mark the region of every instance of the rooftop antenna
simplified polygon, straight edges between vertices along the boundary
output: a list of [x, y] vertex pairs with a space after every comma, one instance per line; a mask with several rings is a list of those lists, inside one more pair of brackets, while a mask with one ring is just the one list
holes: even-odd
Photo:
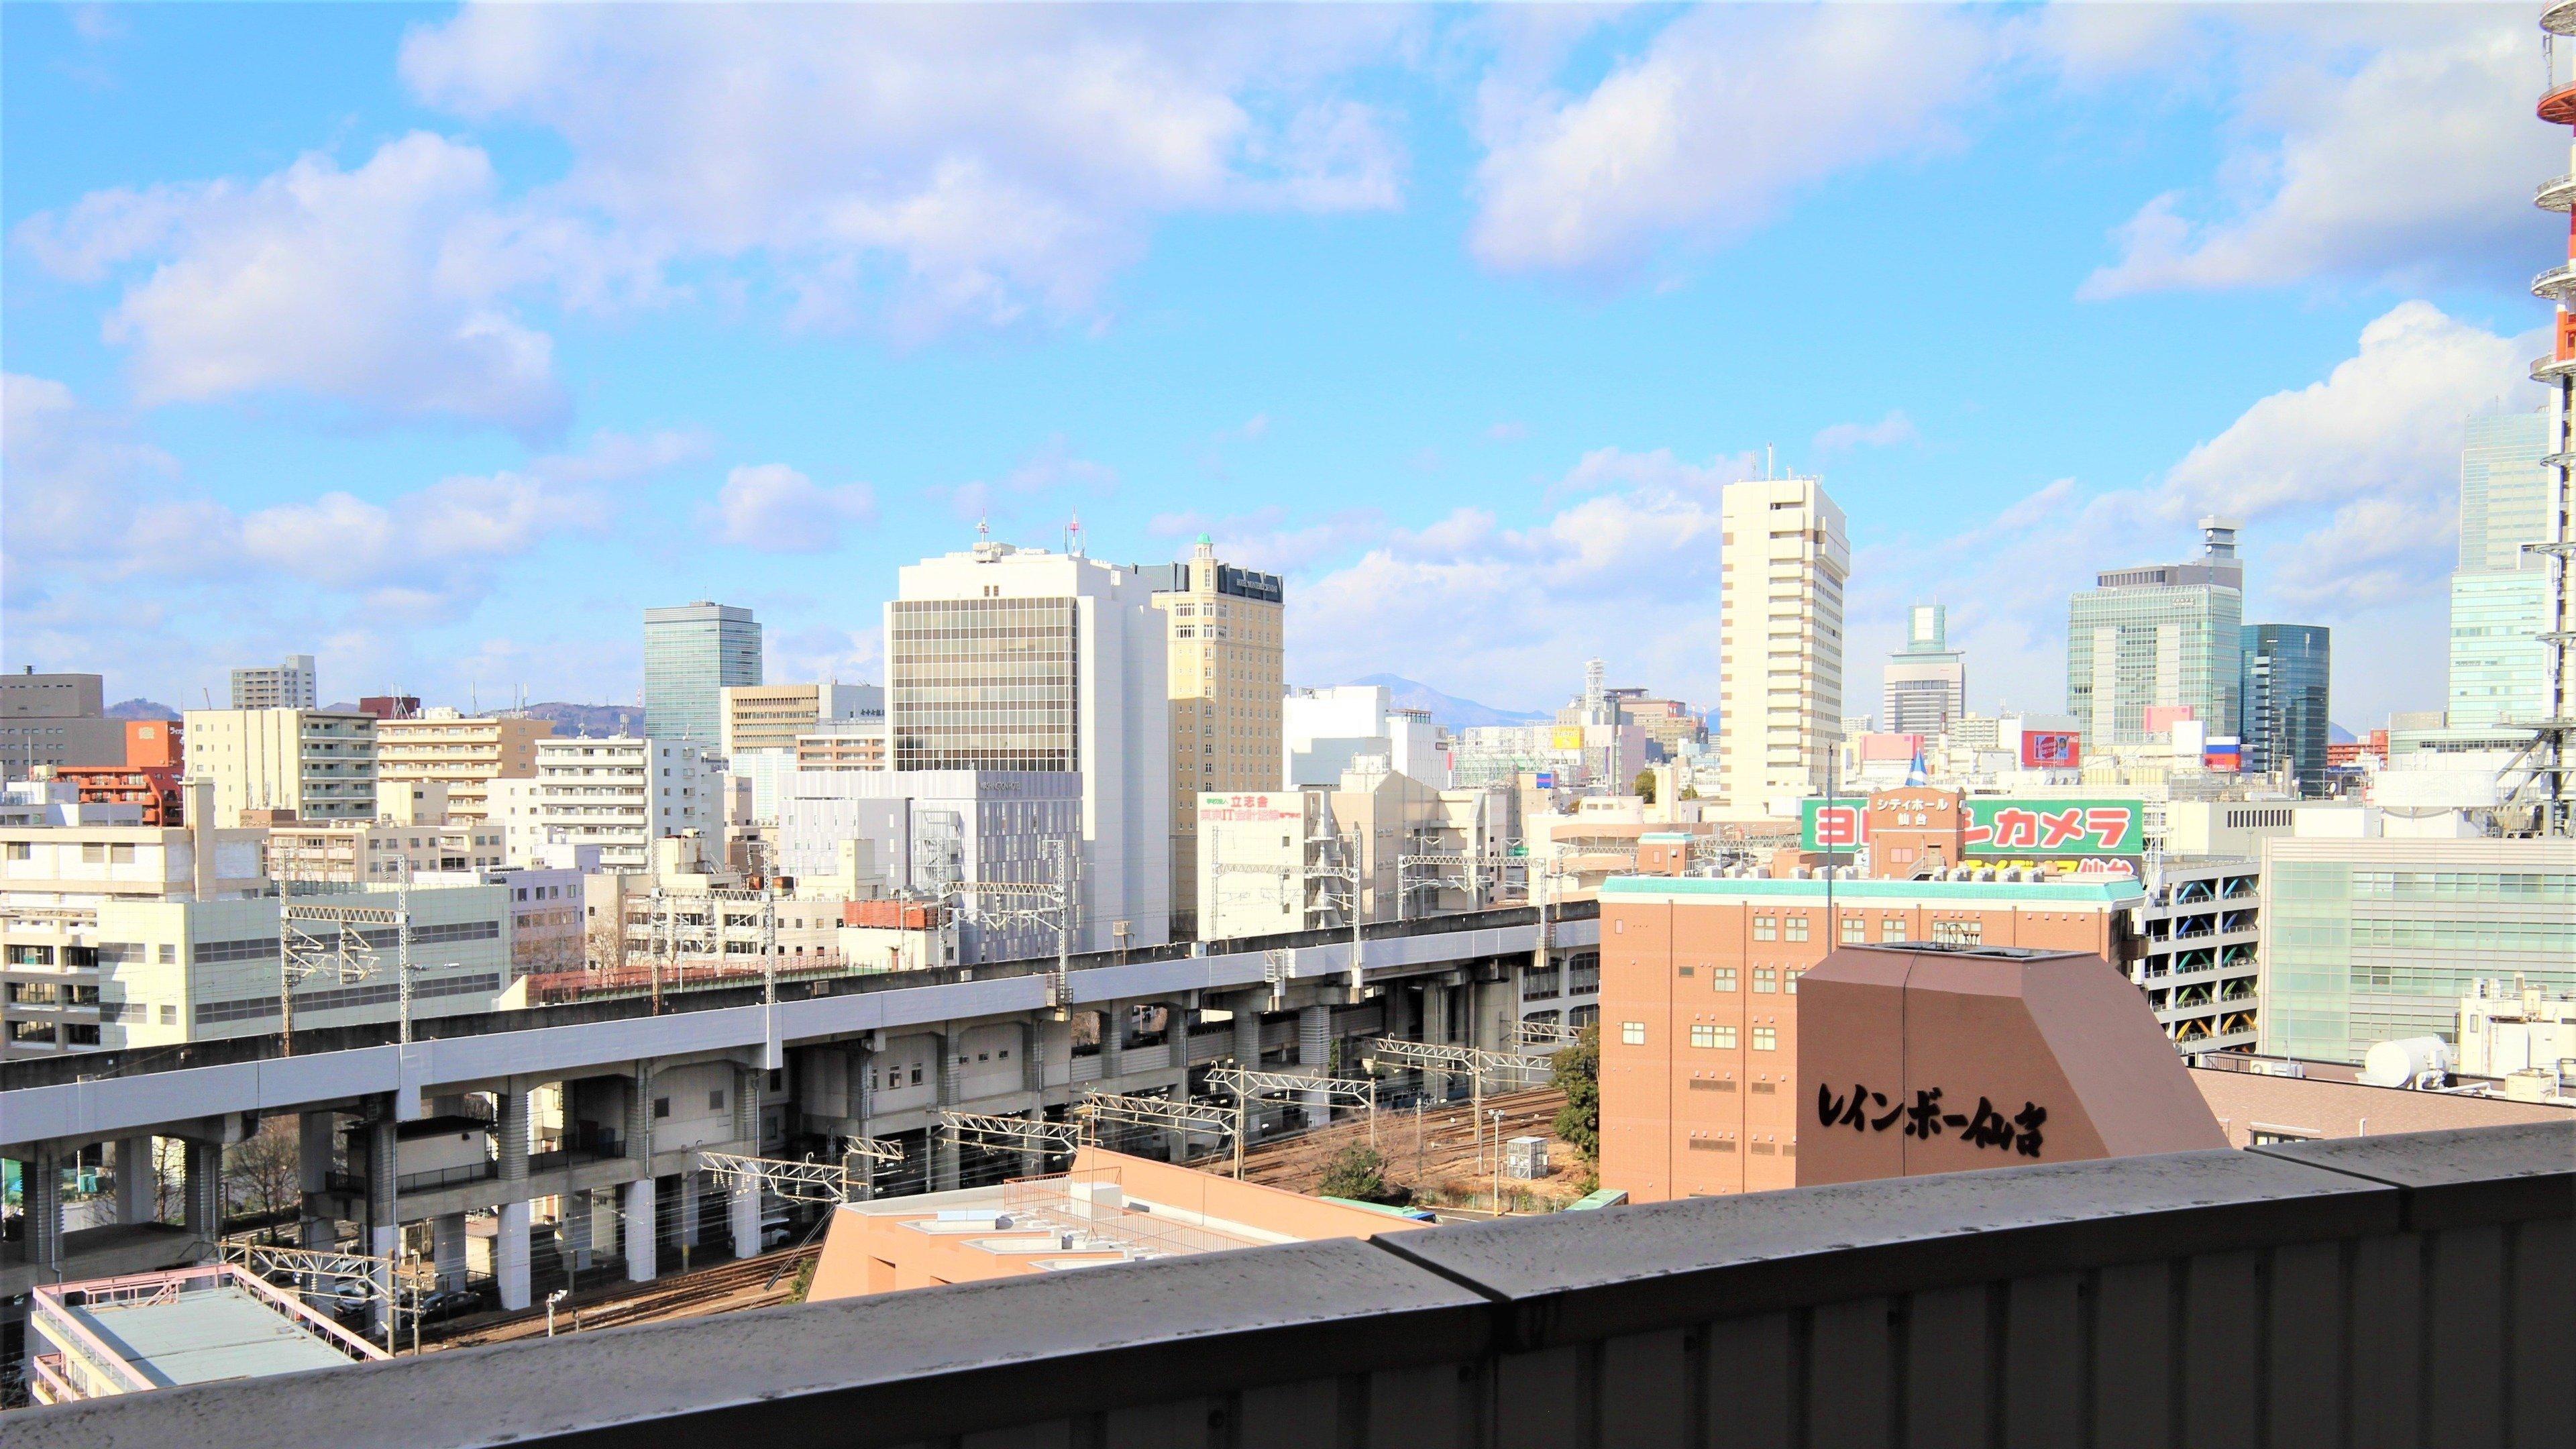
[[1084, 544], [1082, 527], [1076, 510], [1071, 516], [1066, 535], [1066, 551], [1070, 557], [1080, 558], [1084, 556]]
[[1767, 482], [1775, 477], [1774, 464], [1776, 450], [1774, 445], [1766, 444], [1766, 453], [1765, 476]]

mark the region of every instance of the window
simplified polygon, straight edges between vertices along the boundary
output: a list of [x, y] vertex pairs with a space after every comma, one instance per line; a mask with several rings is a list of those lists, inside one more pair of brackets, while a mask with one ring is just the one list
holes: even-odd
[[30, 842], [14, 841], [7, 844], [7, 859], [13, 861], [32, 860], [32, 846]]
[[1738, 988], [1738, 969], [1731, 966], [1712, 967], [1713, 989], [1718, 992], [1733, 994]]
[[1861, 943], [1865, 940], [1866, 930], [1865, 918], [1855, 915], [1845, 915], [1840, 921], [1840, 941], [1845, 944]]
[[2258, 1146], [2314, 1140], [2316, 1134], [2290, 1129], [2257, 1127], [2250, 1129], [2250, 1145]]
[[168, 1026], [177, 1025], [177, 1007], [173, 1004], [161, 1004], [158, 1009], [158, 1024]]
[[910, 1076], [910, 1085], [922, 1085], [924, 1078], [924, 1068], [921, 1063], [916, 1062], [911, 1065]]
[[1788, 969], [1784, 974], [1784, 994], [1796, 994], [1798, 989], [1798, 980], [1804, 973], [1805, 968]]
[[1751, 1029], [1751, 1045], [1754, 1050], [1763, 1051], [1775, 1050], [1777, 1046], [1777, 1035], [1775, 1027], [1757, 1026]]
[[1904, 940], [1907, 933], [1905, 919], [1898, 916], [1884, 916], [1881, 922], [1881, 938], [1883, 942], [1898, 942]]
[[1770, 967], [1755, 967], [1753, 971], [1753, 981], [1752, 990], [1758, 994], [1768, 994], [1777, 992], [1778, 969]]
[[725, 1104], [725, 1094], [722, 1088], [709, 1091], [708, 1108], [712, 1111], [722, 1110]]
[[1691, 1028], [1691, 1045], [1695, 1048], [1730, 1050], [1737, 1046], [1737, 1029], [1731, 1025], [1695, 1024]]
[[83, 843], [82, 848], [82, 862], [87, 864], [106, 863], [106, 847], [104, 843]]
[[653, 1113], [654, 1118], [661, 1119], [669, 1117], [670, 1113], [670, 1099], [666, 1097], [658, 1097], [654, 1100]]
[[1643, 1022], [1632, 1021], [1621, 1023], [1621, 1039], [1623, 1044], [1628, 1045], [1641, 1046], [1645, 1044], [1645, 1026]]
[[1785, 939], [1794, 942], [1803, 942], [1810, 939], [1810, 919], [1804, 915], [1797, 915], [1787, 918]]
[[1778, 917], [1758, 914], [1753, 921], [1752, 938], [1758, 941], [1776, 940], [1778, 936]]

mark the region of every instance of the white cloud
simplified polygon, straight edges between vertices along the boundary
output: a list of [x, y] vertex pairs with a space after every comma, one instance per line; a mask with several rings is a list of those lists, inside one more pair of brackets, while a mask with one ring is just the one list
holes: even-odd
[[104, 324], [106, 340], [128, 347], [135, 398], [145, 404], [222, 398], [285, 389], [346, 403], [373, 417], [482, 421], [536, 437], [560, 428], [568, 404], [553, 374], [551, 339], [511, 315], [488, 267], [457, 254], [457, 228], [491, 206], [498, 180], [481, 149], [417, 131], [384, 145], [353, 171], [316, 152], [255, 183], [228, 181], [93, 192], [63, 212], [39, 214], [20, 226], [20, 242], [47, 269], [76, 281], [100, 281], [140, 263], [151, 270], [128, 285]]
[[766, 258], [800, 321], [838, 325], [880, 312], [898, 336], [921, 338], [957, 324], [1090, 316], [1110, 275], [1141, 256], [1154, 219], [1187, 211], [1278, 208], [1322, 212], [1390, 207], [1399, 199], [1405, 159], [1384, 118], [1342, 91], [1343, 74], [1379, 57], [1412, 20], [1379, 10], [1157, 9], [1141, 12], [1050, 7], [477, 6], [406, 37], [400, 69], [417, 96], [477, 120], [529, 120], [560, 133], [574, 160], [552, 203], [601, 215], [681, 256]]
[[2189, 507], [2221, 508], [2259, 519], [2297, 506], [2329, 504], [2357, 496], [2439, 496], [2455, 486], [2462, 416], [2518, 397], [2537, 400], [2531, 385], [2522, 381], [2527, 352], [2513, 340], [2456, 320], [2426, 302], [2409, 300], [2369, 323], [2360, 334], [2357, 352], [2316, 383], [2260, 399], [2222, 433], [2196, 446], [2170, 473], [2166, 485]]
[[1850, 606], [1848, 698], [1869, 699], [1871, 664], [1899, 640], [1904, 605], [1934, 598], [1950, 604], [1952, 637], [1970, 652], [1974, 696], [2051, 709], [2062, 700], [2066, 601], [2101, 569], [2196, 554], [2195, 517], [2219, 511], [2246, 525], [2240, 543], [2248, 559], [2248, 619], [2328, 624], [2340, 636], [2335, 684], [2338, 718], [2374, 720], [2393, 708], [2438, 707], [2442, 689], [2438, 667], [2446, 577], [2454, 565], [2461, 422], [2471, 414], [2535, 401], [2521, 363], [2538, 342], [2500, 337], [2410, 300], [2366, 325], [2351, 356], [2314, 383], [2264, 396], [2144, 487], [2095, 492], [2060, 478], [1950, 538], [1892, 538], [1857, 553]]
[[2158, 290], [2270, 285], [2333, 277], [2413, 286], [2463, 277], [2496, 282], [2535, 267], [2550, 221], [2514, 200], [2561, 167], [2560, 139], [2529, 113], [2537, 50], [2528, 12], [2508, 7], [2333, 7], [2238, 10], [2238, 61], [2247, 74], [2235, 103], [2234, 140], [2209, 188], [2152, 198], [2118, 233], [2122, 255], [2087, 279], [2081, 294], [2098, 298]]
[[1423, 528], [1388, 532], [1355, 561], [1311, 579], [1293, 580], [1289, 627], [1293, 669], [1300, 679], [1335, 680], [1393, 668], [1453, 692], [1519, 708], [1548, 704], [1577, 687], [1584, 658], [1607, 655], [1615, 672], [1699, 699], [1715, 699], [1722, 522], [1719, 490], [1739, 472], [1730, 462], [1702, 467], [1676, 462], [1669, 453], [1631, 454], [1606, 449], [1587, 454], [1563, 488], [1589, 493], [1528, 528], [1509, 528], [1481, 509], [1459, 509]]
[[11, 374], [6, 380], [7, 541], [12, 604], [48, 587], [120, 586], [148, 578], [176, 589], [215, 587], [234, 600], [247, 576], [354, 598], [368, 608], [414, 610], [419, 617], [455, 617], [490, 593], [497, 568], [563, 533], [598, 532], [615, 511], [608, 485], [639, 479], [703, 453], [705, 440], [681, 432], [632, 437], [602, 432], [583, 453], [539, 457], [521, 469], [455, 476], [377, 502], [340, 489], [247, 512], [177, 489], [177, 468], [164, 452], [133, 439], [115, 418], [86, 408], [60, 383]]
[[9, 550], [12, 597], [34, 572], [23, 564], [38, 558], [75, 557], [98, 543], [103, 525], [111, 530], [140, 487], [174, 477], [178, 466], [165, 451], [135, 438], [121, 420], [85, 408], [67, 386], [50, 379], [9, 372], [0, 378], [0, 460], [5, 460], [7, 486], [0, 489], [0, 534]]
[[1074, 456], [1061, 433], [1051, 436], [997, 483], [980, 479], [956, 485], [936, 485], [924, 490], [927, 496], [945, 501], [953, 515], [969, 521], [1016, 517], [1021, 504], [1049, 492], [1069, 490], [1100, 498], [1114, 493], [1120, 476], [1111, 466]]
[[1819, 453], [1846, 451], [1857, 446], [1886, 447], [1920, 441], [1916, 427], [1902, 410], [1891, 410], [1877, 423], [1867, 425], [1849, 422], [1831, 425], [1819, 431], [1812, 442]]
[[877, 512], [873, 493], [865, 484], [818, 485], [804, 474], [783, 464], [733, 467], [719, 491], [713, 512], [720, 540], [765, 552], [826, 552], [839, 548], [843, 527], [873, 521]]
[[1477, 130], [1488, 152], [1478, 171], [1471, 249], [1490, 268], [1625, 274], [1648, 262], [1669, 239], [1703, 247], [1728, 242], [1766, 223], [1795, 193], [1839, 171], [1938, 149], [1955, 140], [1950, 115], [1974, 94], [1999, 47], [1992, 29], [1967, 14], [1924, 6], [1746, 6], [1689, 11], [1660, 30], [1641, 55], [1622, 60], [1590, 91], [1576, 96], [1534, 84], [1526, 67], [1498, 67], [1479, 88]]

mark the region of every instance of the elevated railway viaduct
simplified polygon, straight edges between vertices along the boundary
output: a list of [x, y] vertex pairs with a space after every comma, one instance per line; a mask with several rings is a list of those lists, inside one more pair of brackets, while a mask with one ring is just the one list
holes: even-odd
[[[1311, 1074], [1353, 1070], [1353, 1042], [1382, 1035], [1508, 1051], [1515, 1020], [1582, 1003], [1565, 990], [1598, 955], [1597, 906], [1575, 901], [1550, 910], [1544, 961], [1537, 915], [1527, 906], [1371, 926], [1357, 955], [1347, 932], [1317, 932], [1073, 958], [1059, 979], [1053, 959], [779, 984], [772, 1000], [754, 986], [606, 999], [427, 1021], [406, 1044], [390, 1025], [299, 1031], [289, 1054], [276, 1036], [0, 1063], [0, 1155], [28, 1164], [23, 1210], [0, 1254], [0, 1339], [10, 1339], [32, 1285], [166, 1266], [207, 1256], [220, 1232], [223, 1150], [284, 1113], [299, 1119], [303, 1239], [327, 1247], [354, 1222], [362, 1250], [393, 1254], [402, 1223], [430, 1222], [437, 1271], [463, 1275], [468, 1216], [491, 1215], [490, 1267], [505, 1307], [530, 1302], [531, 1204], [562, 1198], [556, 1247], [573, 1264], [622, 1255], [629, 1278], [652, 1278], [662, 1249], [697, 1243], [712, 1191], [697, 1154], [830, 1154], [850, 1138], [895, 1144], [903, 1164], [881, 1170], [896, 1191], [956, 1186], [977, 1150], [938, 1128], [945, 1113], [1056, 1121], [1087, 1092], [1190, 1096], [1193, 1073], [1221, 1063]], [[58, 1169], [98, 1143], [113, 1143], [121, 1161], [149, 1161], [155, 1139], [182, 1144], [182, 1222], [161, 1223], [150, 1175], [119, 1173], [116, 1222], [66, 1232]], [[758, 1192], [729, 1188], [721, 1205], [732, 1252], [760, 1248]], [[544, 1088], [559, 1103], [542, 1141], [532, 1127], [530, 1098]]]

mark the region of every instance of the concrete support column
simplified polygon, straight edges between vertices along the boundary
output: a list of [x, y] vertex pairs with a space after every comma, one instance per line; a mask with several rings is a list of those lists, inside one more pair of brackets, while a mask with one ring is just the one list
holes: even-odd
[[760, 1189], [755, 1181], [745, 1178], [735, 1182], [729, 1190], [728, 1217], [734, 1255], [739, 1259], [757, 1255], [761, 1251], [762, 1209]]
[[636, 1162], [648, 1177], [651, 1173], [654, 1075], [650, 1062], [638, 1062], [629, 1084], [625, 1153], [628, 1159]]
[[[1023, 1144], [1019, 1150], [1018, 1175], [1025, 1178], [1042, 1175], [1046, 1171], [1045, 1152], [1042, 1147], [1032, 1144]], [[1027, 1120], [1033, 1123], [1043, 1122], [1045, 1114], [1042, 1107], [1033, 1107], [1020, 1114]]]
[[1261, 1011], [1268, 1001], [1268, 992], [1244, 992], [1232, 999], [1232, 1056], [1237, 1067], [1246, 1070], [1259, 1070], [1261, 1066]]
[[[874, 1137], [872, 1119], [875, 1093], [870, 1084], [870, 1077], [875, 1068], [875, 1053], [863, 1043], [852, 1047], [846, 1054], [848, 1081], [846, 1100], [848, 1113], [858, 1137]], [[856, 1193], [861, 1201], [873, 1199], [874, 1158], [862, 1156], [850, 1165], [860, 1178]]]
[[[959, 1057], [964, 1035], [954, 1029], [937, 1032], [939, 1059], [936, 1065], [938, 1106], [956, 1108], [962, 1096], [962, 1064]], [[960, 1177], [961, 1147], [934, 1124], [928, 1133], [932, 1146], [933, 1166], [932, 1191], [955, 1190]]]
[[440, 1288], [455, 1288], [464, 1286], [467, 1274], [467, 1223], [465, 1213], [442, 1214], [432, 1219], [432, 1259], [436, 1280]]
[[587, 1272], [592, 1266], [592, 1228], [593, 1204], [591, 1191], [581, 1189], [562, 1198], [562, 1216], [557, 1227], [563, 1253], [573, 1273]]
[[1100, 1066], [1104, 1085], [1124, 1074], [1125, 1037], [1131, 1009], [1128, 1003], [1113, 1002], [1101, 1009]]
[[[1445, 982], [1426, 981], [1421, 988], [1421, 1017], [1419, 1039], [1426, 1044], [1445, 1044], [1448, 1040], [1448, 988]], [[1445, 1101], [1449, 1093], [1449, 1073], [1425, 1067], [1421, 1074], [1424, 1095], [1433, 1102]]]
[[677, 1243], [685, 1249], [694, 1249], [699, 1242], [702, 1207], [700, 1197], [701, 1174], [693, 1170], [685, 1170], [678, 1175], [680, 1216]]
[[[1174, 1101], [1187, 1101], [1190, 1097], [1189, 1040], [1194, 1012], [1186, 1001], [1167, 1002], [1167, 1040], [1169, 1044], [1170, 1082], [1168, 1094]], [[1188, 1154], [1187, 1134], [1177, 1130], [1166, 1130], [1167, 1160], [1177, 1163], [1184, 1162]]]
[[531, 1204], [526, 1195], [531, 1131], [530, 1096], [522, 1090], [495, 1093], [500, 1175], [505, 1196], [498, 1213], [498, 1229], [494, 1246], [494, 1274], [503, 1310], [514, 1311], [531, 1305]]
[[497, 1212], [497, 1231], [494, 1246], [494, 1274], [502, 1309], [509, 1311], [523, 1310], [531, 1306], [531, 1202], [524, 1199], [502, 1204]]
[[152, 1222], [156, 1219], [158, 1204], [158, 1170], [153, 1139], [147, 1135], [118, 1139], [115, 1150], [115, 1194], [117, 1222], [128, 1225]]
[[741, 1144], [746, 1155], [759, 1155], [761, 1144], [760, 1117], [761, 1091], [764, 1074], [755, 1069], [739, 1068], [734, 1073], [733, 1099], [733, 1136]]
[[[400, 1233], [396, 1217], [399, 1158], [396, 1125], [389, 1115], [379, 1114], [366, 1123], [365, 1134], [368, 1185], [367, 1226], [361, 1242], [362, 1251], [390, 1262], [400, 1251]], [[387, 1305], [394, 1289], [389, 1266], [375, 1269], [379, 1291], [370, 1320], [371, 1334], [380, 1337], [387, 1330]], [[190, 1145], [192, 1163], [195, 1143]]]
[[1022, 1022], [1021, 1037], [1022, 1089], [1034, 1094], [1042, 1094], [1046, 1086], [1046, 1031], [1044, 1023], [1033, 1017]]
[[[1313, 1074], [1324, 1074], [1328, 1071], [1332, 1025], [1332, 1010], [1328, 1004], [1317, 1003], [1301, 1008], [1298, 1015], [1298, 1053], [1300, 1066]], [[1307, 1120], [1309, 1127], [1320, 1127], [1330, 1124], [1330, 1097], [1321, 1091], [1310, 1091], [1303, 1094]]]
[[23, 1161], [22, 1210], [26, 1261], [50, 1278], [50, 1271], [59, 1269], [64, 1261], [63, 1230], [62, 1157], [51, 1144], [37, 1144], [34, 1159]]
[[629, 1282], [650, 1282], [657, 1276], [655, 1219], [656, 1209], [656, 1182], [648, 1175], [624, 1185], [624, 1210], [620, 1233]]
[[328, 1110], [299, 1112], [298, 1125], [300, 1187], [303, 1195], [300, 1231], [302, 1247], [323, 1252], [336, 1246], [337, 1234], [333, 1220], [324, 1215], [320, 1198], [329, 1188], [329, 1175], [335, 1148], [335, 1115]]
[[185, 1225], [192, 1236], [210, 1245], [221, 1237], [223, 1199], [221, 1142], [185, 1142]]

